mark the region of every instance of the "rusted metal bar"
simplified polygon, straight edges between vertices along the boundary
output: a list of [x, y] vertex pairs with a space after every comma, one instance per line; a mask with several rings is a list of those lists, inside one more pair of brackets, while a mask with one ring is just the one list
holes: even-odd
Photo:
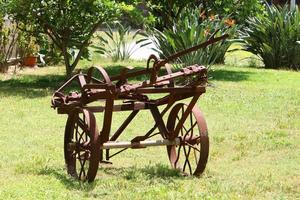
[[168, 135], [168, 131], [162, 118], [162, 116], [158, 109], [156, 105], [151, 105], [150, 103], [150, 110], [155, 121], [159, 130], [161, 135], [162, 135], [163, 138], [166, 138], [166, 135]]
[[130, 113], [130, 114], [118, 129], [110, 139], [110, 141], [114, 141], [117, 140], [117, 139], [122, 133], [133, 119], [134, 119], [137, 114], [138, 114], [139, 110], [134, 110], [134, 111]]
[[[184, 68], [187, 70], [182, 70], [178, 72], [177, 72], [156, 78], [156, 83], [158, 83], [172, 79], [178, 78], [179, 77], [192, 75], [198, 73], [202, 73], [197, 75], [201, 76], [205, 76], [207, 72], [206, 68], [203, 66], [194, 65], [192, 66]], [[143, 81], [145, 82], [129, 85], [125, 85], [121, 87], [120, 88], [120, 93], [124, 93], [132, 91], [134, 92], [137, 89], [143, 87], [148, 87], [153, 86], [153, 82], [152, 84], [151, 81]]]
[[109, 141], [109, 135], [111, 128], [113, 108], [114, 104], [114, 100], [112, 99], [107, 99], [105, 105], [105, 107], [104, 116], [102, 129], [100, 133], [100, 144], [104, 144], [102, 143]]
[[186, 110], [183, 114], [182, 118], [179, 121], [175, 129], [174, 134], [174, 135], [178, 135], [179, 132], [188, 116], [191, 112], [197, 101], [201, 94], [198, 93], [197, 95], [196, 93], [188, 105], [187, 109]]
[[139, 88], [135, 91], [138, 93], [143, 93], [141, 94], [150, 93], [154, 94], [157, 93], [174, 93], [178, 94], [185, 93], [193, 93], [204, 92], [205, 90], [205, 86], [199, 86], [195, 87], [185, 87], [167, 88]]
[[101, 149], [109, 149], [128, 148], [143, 148], [153, 146], [162, 146], [175, 145], [179, 145], [181, 142], [179, 138], [177, 138], [173, 140], [166, 140], [168, 139], [160, 140], [154, 140], [135, 142], [107, 142], [101, 145], [100, 148]]

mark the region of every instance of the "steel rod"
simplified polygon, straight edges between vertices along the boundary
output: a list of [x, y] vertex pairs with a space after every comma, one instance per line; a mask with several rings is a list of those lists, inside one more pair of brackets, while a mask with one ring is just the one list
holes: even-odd
[[179, 145], [180, 143], [180, 139], [178, 138], [173, 139], [175, 140], [166, 140], [168, 139], [160, 140], [149, 140], [138, 142], [107, 142], [103, 144], [100, 148], [101, 149], [109, 149], [128, 148], [143, 148], [153, 146], [164, 146], [175, 145]]

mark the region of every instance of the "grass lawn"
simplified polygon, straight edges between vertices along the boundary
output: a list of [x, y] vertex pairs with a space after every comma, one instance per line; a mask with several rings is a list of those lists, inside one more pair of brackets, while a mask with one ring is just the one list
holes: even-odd
[[[101, 165], [94, 184], [81, 183], [69, 177], [66, 173], [64, 165], [63, 148], [63, 138], [66, 116], [57, 114], [50, 107], [50, 101], [52, 92], [64, 79], [62, 67], [49, 67], [36, 70], [25, 70], [17, 76], [9, 77], [0, 74], [0, 138], [0, 199], [135, 199], [292, 199], [300, 199], [300, 72], [266, 70], [243, 67], [221, 66], [214, 66], [210, 74], [213, 87], [208, 88], [207, 93], [200, 98], [198, 105], [203, 111], [208, 123], [211, 146], [209, 161], [205, 172], [200, 178], [186, 177], [180, 175], [170, 168], [165, 147], [130, 150], [112, 159], [113, 165]], [[145, 112], [128, 127], [124, 140], [131, 136], [145, 132], [151, 126], [152, 120], [149, 113]], [[113, 129], [115, 130], [128, 113], [118, 113], [114, 116]], [[133, 62], [125, 64], [142, 67], [145, 63]], [[109, 71], [115, 74], [116, 70], [110, 67]], [[107, 62], [101, 65], [113, 65]], [[102, 115], [97, 115], [99, 122]]]

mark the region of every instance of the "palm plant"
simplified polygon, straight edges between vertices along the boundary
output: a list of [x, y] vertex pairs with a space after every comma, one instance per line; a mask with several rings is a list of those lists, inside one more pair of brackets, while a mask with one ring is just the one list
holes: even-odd
[[[153, 49], [158, 52], [161, 57], [167, 57], [174, 53], [187, 48], [194, 46], [203, 42], [207, 40], [216, 30], [221, 30], [217, 33], [216, 37], [222, 34], [227, 33], [232, 36], [236, 33], [237, 27], [232, 20], [230, 25], [227, 18], [221, 19], [217, 16], [212, 16], [209, 18], [202, 20], [200, 19], [199, 10], [195, 9], [196, 10], [186, 10], [182, 12], [180, 17], [178, 21], [174, 22], [172, 28], [168, 28], [161, 31], [154, 29], [150, 30], [151, 39], [157, 48]], [[192, 53], [181, 57], [175, 64], [173, 63], [175, 67], [179, 67], [198, 63], [198, 64], [209, 65], [216, 63], [223, 63], [225, 58], [225, 54], [229, 47], [233, 41], [229, 39], [209, 46], [205, 49], [201, 49]]]
[[300, 13], [298, 9], [289, 10], [288, 6], [278, 8], [274, 6], [268, 6], [267, 8], [266, 15], [259, 16], [248, 19], [248, 26], [243, 28], [240, 32], [241, 37], [244, 43], [243, 46], [243, 50], [250, 52], [257, 55], [263, 62], [266, 68], [275, 68], [284, 67], [294, 69], [300, 69], [300, 61], [299, 57], [300, 53], [300, 45], [297, 45], [296, 41], [300, 40]]
[[104, 55], [111, 58], [114, 62], [121, 60], [121, 61], [130, 59], [133, 53], [143, 46], [147, 45], [149, 43], [145, 43], [146, 39], [141, 36], [141, 30], [132, 31], [131, 27], [129, 26], [126, 27], [119, 23], [115, 23], [114, 27], [107, 25], [107, 29], [108, 30], [104, 31], [104, 37], [103, 35], [99, 35], [95, 36], [100, 40], [98, 44], [93, 46], [96, 50], [96, 52]]

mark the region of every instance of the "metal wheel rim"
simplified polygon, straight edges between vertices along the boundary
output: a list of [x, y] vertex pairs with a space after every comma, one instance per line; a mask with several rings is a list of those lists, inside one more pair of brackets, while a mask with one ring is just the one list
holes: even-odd
[[[167, 127], [171, 135], [167, 135], [168, 139], [173, 139], [181, 135], [181, 139], [184, 140], [190, 137], [199, 138], [199, 141], [195, 144], [191, 144], [185, 143], [182, 145], [174, 146], [167, 146], [167, 150], [169, 159], [172, 167], [181, 170], [184, 174], [191, 175], [199, 176], [204, 170], [206, 166], [207, 161], [209, 152], [209, 141], [207, 127], [205, 120], [199, 108], [195, 106], [189, 114], [189, 115], [180, 131], [177, 136], [173, 133], [181, 116], [178, 116], [187, 109], [187, 104], [179, 103], [173, 107], [169, 115], [167, 123]], [[190, 120], [190, 128], [185, 127]], [[190, 161], [191, 157], [190, 156], [194, 157], [192, 162]]]
[[100, 154], [100, 146], [98, 140], [98, 129], [97, 129], [95, 116], [90, 112], [88, 110], [79, 108], [75, 108], [69, 115], [66, 126], [65, 133], [64, 150], [66, 167], [69, 175], [82, 181], [93, 181], [96, 175], [99, 164]]

